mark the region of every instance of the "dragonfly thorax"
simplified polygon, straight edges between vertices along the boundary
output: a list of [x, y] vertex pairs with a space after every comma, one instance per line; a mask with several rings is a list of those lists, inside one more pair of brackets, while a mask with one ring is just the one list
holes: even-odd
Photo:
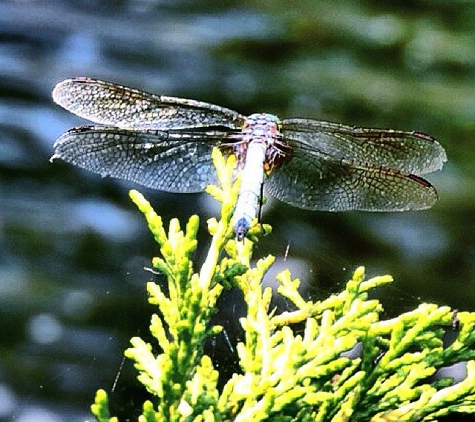
[[282, 160], [286, 154], [286, 149], [280, 129], [281, 123], [278, 117], [274, 115], [265, 113], [256, 113], [247, 117], [242, 129], [241, 140], [235, 147], [235, 153], [241, 168], [246, 160], [247, 151], [250, 143], [260, 143], [265, 149], [265, 160], [263, 164], [266, 173], [270, 173]]
[[258, 113], [248, 116], [246, 119], [242, 130], [243, 134], [243, 141], [259, 140], [266, 141], [271, 141], [280, 135], [280, 121], [277, 116], [265, 113]]

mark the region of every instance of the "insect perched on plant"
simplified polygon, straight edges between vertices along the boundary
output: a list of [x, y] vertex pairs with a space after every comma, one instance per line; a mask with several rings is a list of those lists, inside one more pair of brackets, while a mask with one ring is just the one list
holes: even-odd
[[241, 187], [233, 218], [234, 230], [238, 240], [242, 240], [258, 212], [264, 180], [267, 191], [279, 200], [303, 209], [335, 211], [359, 210], [372, 211], [399, 211], [425, 209], [434, 205], [438, 195], [431, 184], [419, 176], [441, 169], [447, 157], [442, 146], [432, 137], [422, 133], [352, 127], [318, 120], [294, 118], [281, 120], [274, 115], [263, 113], [244, 116], [232, 110], [200, 101], [156, 95], [108, 82], [87, 78], [76, 78], [63, 81], [54, 88], [53, 97], [55, 102], [75, 114], [100, 125], [76, 127], [61, 135], [55, 143], [53, 159], [58, 158], [102, 175], [125, 179], [163, 191], [188, 193], [200, 191], [217, 180], [211, 157], [212, 147], [218, 147], [227, 153], [236, 155], [238, 168], [242, 171]]

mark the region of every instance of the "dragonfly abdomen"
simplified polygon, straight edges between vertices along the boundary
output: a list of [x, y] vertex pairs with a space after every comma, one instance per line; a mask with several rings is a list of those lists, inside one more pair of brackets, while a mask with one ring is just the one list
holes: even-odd
[[234, 231], [238, 241], [242, 240], [249, 229], [253, 220], [257, 216], [264, 175], [264, 164], [266, 148], [265, 144], [258, 141], [254, 141], [249, 144], [247, 148], [246, 159], [241, 176], [241, 185], [236, 206], [234, 212], [233, 220], [234, 222]]

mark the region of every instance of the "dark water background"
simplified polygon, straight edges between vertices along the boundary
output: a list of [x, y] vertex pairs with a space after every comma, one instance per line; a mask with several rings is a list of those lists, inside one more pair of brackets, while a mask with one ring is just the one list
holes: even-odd
[[[131, 335], [147, 335], [150, 307], [146, 305], [145, 281], [151, 277], [142, 270], [157, 251], [138, 212], [128, 199], [127, 190], [137, 186], [99, 177], [64, 164], [48, 162], [55, 138], [71, 126], [85, 123], [52, 104], [51, 89], [62, 79], [77, 76], [97, 77], [159, 93], [208, 101], [248, 114], [265, 111], [284, 117], [309, 117], [354, 125], [423, 131], [437, 137], [446, 149], [450, 160], [442, 172], [428, 177], [437, 186], [441, 201], [430, 211], [398, 214], [324, 213], [302, 211], [271, 200], [262, 218], [273, 225], [274, 232], [260, 243], [256, 255], [275, 254], [280, 269], [288, 266], [305, 282], [311, 296], [322, 297], [339, 289], [357, 265], [366, 265], [369, 276], [390, 272], [397, 282], [377, 292], [389, 316], [412, 308], [429, 300], [463, 310], [475, 311], [475, 166], [475, 2], [458, 0], [364, 1], [162, 1], [24, 0], [0, 2], [0, 419], [27, 422], [81, 421], [90, 418], [89, 407], [97, 388], [111, 390]], [[204, 195], [171, 195], [141, 189], [165, 220], [177, 215], [183, 222], [190, 214], [201, 214], [203, 245], [206, 219], [217, 214], [216, 204]], [[125, 362], [111, 398], [114, 412], [124, 420], [135, 417], [131, 409], [145, 397], [129, 361]], [[214, 350], [218, 366], [234, 362], [231, 352], [218, 350], [219, 340]], [[221, 323], [228, 324], [231, 338], [236, 315], [223, 315]], [[282, 259], [289, 244], [287, 262]]]

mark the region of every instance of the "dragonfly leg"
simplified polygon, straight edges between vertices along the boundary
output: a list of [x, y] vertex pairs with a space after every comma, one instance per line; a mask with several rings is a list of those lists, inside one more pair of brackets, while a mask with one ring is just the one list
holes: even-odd
[[261, 222], [262, 222], [262, 211], [264, 199], [264, 184], [262, 181], [261, 185], [260, 190], [259, 204], [257, 218], [258, 220], [258, 224], [262, 225], [261, 226], [261, 230], [265, 233], [264, 227], [263, 226]]

